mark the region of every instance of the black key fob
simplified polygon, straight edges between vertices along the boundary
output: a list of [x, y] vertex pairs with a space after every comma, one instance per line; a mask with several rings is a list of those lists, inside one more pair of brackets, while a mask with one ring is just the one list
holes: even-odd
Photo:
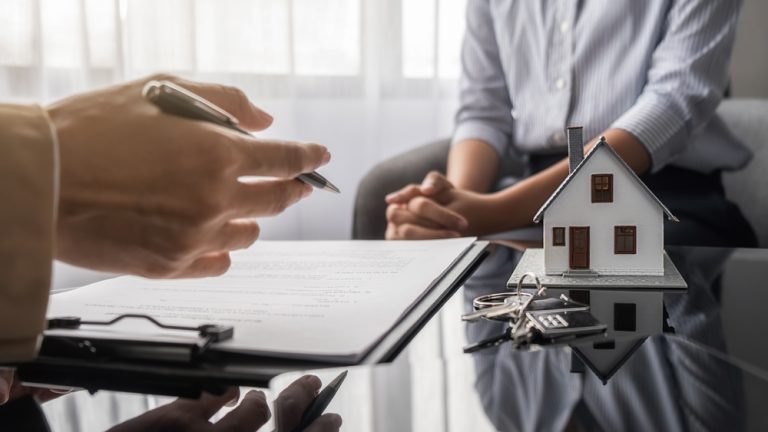
[[526, 316], [530, 321], [535, 329], [545, 338], [549, 339], [583, 335], [601, 333], [606, 331], [607, 326], [596, 319], [590, 312], [582, 310], [576, 310], [574, 311], [555, 312], [549, 311], [535, 311], [527, 312]]
[[569, 299], [566, 295], [562, 295], [558, 298], [550, 298], [550, 297], [533, 300], [527, 309], [527, 311], [548, 311], [552, 312], [559, 311], [574, 311], [581, 310], [586, 311], [590, 309], [588, 305]]

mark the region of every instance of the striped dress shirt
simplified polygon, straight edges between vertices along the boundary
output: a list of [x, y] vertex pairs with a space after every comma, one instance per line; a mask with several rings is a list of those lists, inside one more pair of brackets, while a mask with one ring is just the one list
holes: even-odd
[[728, 129], [715, 112], [728, 81], [728, 67], [742, 0], [467, 0], [467, 28], [462, 49], [462, 76], [460, 84], [460, 105], [452, 142], [473, 138], [488, 142], [504, 159], [525, 160], [525, 155], [561, 153], [567, 150], [564, 129], [571, 125], [583, 125], [585, 139], [592, 139], [608, 128], [624, 129], [637, 137], [650, 153], [653, 173], [669, 164], [705, 173], [743, 167], [752, 154]]

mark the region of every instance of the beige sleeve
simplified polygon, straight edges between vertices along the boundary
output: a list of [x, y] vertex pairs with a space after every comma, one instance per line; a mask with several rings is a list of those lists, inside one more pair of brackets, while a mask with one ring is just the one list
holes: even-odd
[[54, 229], [57, 173], [57, 152], [55, 140], [46, 112], [39, 106], [0, 105], [0, 362], [7, 362], [31, 359], [36, 355], [41, 334], [45, 324], [45, 316], [50, 287], [54, 242]]

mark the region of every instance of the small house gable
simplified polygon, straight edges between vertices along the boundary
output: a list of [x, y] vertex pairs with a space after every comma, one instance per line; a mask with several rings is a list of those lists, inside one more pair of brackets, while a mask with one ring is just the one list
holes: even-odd
[[669, 210], [650, 190], [636, 174], [610, 146], [609, 147], [603, 137], [566, 178], [538, 211], [532, 220], [537, 223], [541, 222], [545, 213], [571, 185], [575, 178], [584, 176], [582, 172], [585, 167], [589, 165], [596, 155], [604, 155], [615, 162], [615, 172], [607, 172], [603, 174], [594, 174], [588, 179], [583, 179], [580, 181], [589, 181], [592, 188], [592, 202], [611, 199], [606, 193], [600, 193], [603, 187], [606, 191], [613, 187], [614, 175], [620, 175], [636, 185], [656, 205], [660, 207], [669, 220], [677, 222], [678, 220]]

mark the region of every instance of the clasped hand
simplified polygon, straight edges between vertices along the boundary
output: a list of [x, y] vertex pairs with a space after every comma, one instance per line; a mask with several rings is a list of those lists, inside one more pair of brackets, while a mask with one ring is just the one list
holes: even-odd
[[490, 196], [456, 188], [442, 173], [433, 171], [428, 174], [421, 184], [411, 184], [386, 196], [388, 206], [386, 214], [388, 223], [386, 233], [386, 239], [431, 239], [459, 237], [465, 235], [476, 235], [484, 233], [487, 213], [494, 210]]

